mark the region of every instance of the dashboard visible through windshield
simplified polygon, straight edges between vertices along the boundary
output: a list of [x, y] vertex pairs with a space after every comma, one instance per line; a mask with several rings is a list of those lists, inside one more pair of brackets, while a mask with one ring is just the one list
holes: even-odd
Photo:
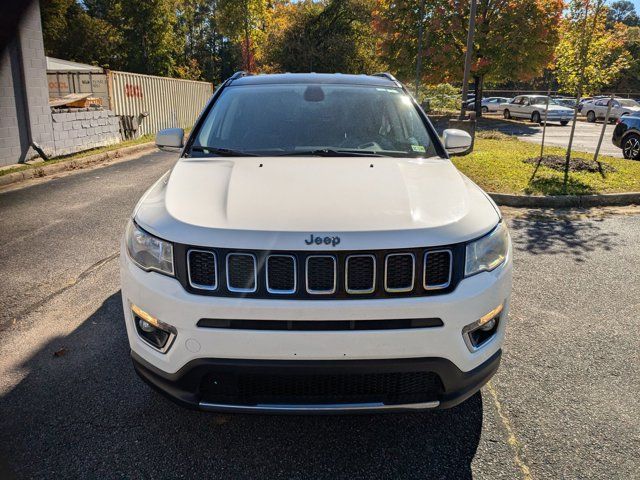
[[224, 155], [298, 155], [430, 157], [438, 154], [433, 141], [411, 98], [401, 88], [334, 84], [276, 84], [270, 85], [230, 86], [224, 89], [208, 113], [191, 146], [191, 156]]

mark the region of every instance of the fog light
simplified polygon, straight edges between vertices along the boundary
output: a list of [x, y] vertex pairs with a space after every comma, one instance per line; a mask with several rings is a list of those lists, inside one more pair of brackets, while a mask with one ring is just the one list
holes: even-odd
[[141, 330], [145, 332], [150, 333], [154, 331], [155, 327], [150, 324], [146, 321], [142, 319], [138, 319], [138, 324]]
[[487, 322], [479, 328], [483, 331], [490, 331], [495, 327], [497, 320], [496, 322], [496, 318], [492, 318], [492, 319]]
[[464, 327], [462, 333], [465, 343], [471, 352], [473, 352], [479, 349], [493, 337], [497, 331], [500, 318], [503, 308], [503, 303], [497, 307], [481, 317], [480, 319]]
[[138, 307], [132, 304], [131, 307], [134, 318], [135, 327], [139, 337], [152, 347], [164, 353], [170, 348], [176, 335], [176, 329], [170, 325], [164, 323]]

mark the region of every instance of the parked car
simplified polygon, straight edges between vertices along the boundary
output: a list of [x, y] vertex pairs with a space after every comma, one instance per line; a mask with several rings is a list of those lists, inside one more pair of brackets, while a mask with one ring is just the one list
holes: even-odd
[[564, 97], [552, 97], [555, 103], [559, 105], [574, 109], [576, 108], [577, 99], [576, 98]]
[[534, 95], [522, 95], [514, 98], [510, 103], [501, 105], [504, 118], [508, 119], [513, 118], [522, 118], [529, 119], [535, 123], [543, 123], [548, 100], [548, 112], [547, 121], [552, 122], [558, 122], [564, 126], [568, 124], [572, 117], [574, 110], [570, 108], [557, 104], [554, 100], [546, 96]]
[[603, 98], [608, 98], [608, 97], [601, 95], [597, 95], [599, 96], [587, 97], [583, 97], [581, 98], [579, 103], [578, 104], [578, 111], [580, 114], [585, 103], [597, 100]]
[[640, 112], [622, 116], [617, 122], [617, 124], [614, 130], [612, 140], [613, 144], [622, 149], [624, 157], [625, 159], [640, 160]]
[[[598, 119], [605, 119], [609, 104], [611, 102], [611, 98], [603, 97], [605, 98], [594, 99], [584, 103], [581, 113], [586, 116], [588, 122], [594, 123]], [[627, 115], [640, 112], [640, 104], [632, 99], [614, 98], [611, 108], [609, 119], [613, 121]]]
[[454, 166], [448, 155], [469, 150], [472, 137], [460, 130], [445, 130], [441, 141], [427, 117], [405, 88], [390, 75], [279, 74], [253, 76], [238, 72], [216, 89], [185, 143], [182, 128], [159, 131], [155, 141], [160, 148], [181, 151], [176, 164], [143, 195], [127, 225], [121, 248], [120, 267], [125, 321], [134, 367], [143, 379], [183, 406], [214, 411], [321, 413], [449, 408], [465, 400], [484, 385], [498, 368], [507, 320], [512, 274], [512, 248], [506, 224], [493, 200]]
[[496, 112], [501, 111], [500, 105], [504, 103], [508, 103], [511, 99], [504, 97], [489, 97], [482, 99], [481, 105], [481, 109], [483, 113]]
[[464, 102], [465, 110], [473, 110], [475, 107], [475, 96], [471, 95], [468, 95], [467, 100]]

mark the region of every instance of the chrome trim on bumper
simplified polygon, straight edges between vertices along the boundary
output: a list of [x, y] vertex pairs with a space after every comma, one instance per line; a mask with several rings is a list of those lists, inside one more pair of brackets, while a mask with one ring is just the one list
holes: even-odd
[[439, 401], [426, 402], [411, 404], [388, 405], [381, 402], [375, 403], [335, 404], [312, 404], [308, 405], [290, 404], [274, 404], [240, 405], [208, 403], [203, 401], [199, 403], [199, 407], [203, 410], [222, 412], [269, 413], [289, 413], [306, 414], [329, 413], [349, 413], [383, 411], [410, 411], [432, 409], [436, 408], [440, 405]]

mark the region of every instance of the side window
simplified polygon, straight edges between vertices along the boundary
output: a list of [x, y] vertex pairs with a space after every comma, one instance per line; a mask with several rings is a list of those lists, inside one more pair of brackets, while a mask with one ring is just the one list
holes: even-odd
[[515, 105], [520, 103], [522, 99], [522, 97], [515, 97], [512, 101], [511, 103]]
[[618, 101], [614, 101], [612, 105], [612, 107], [617, 108], [621, 106], [621, 105]]
[[599, 100], [594, 104], [597, 106], [607, 106], [609, 100], [605, 99], [606, 100]]
[[530, 103], [528, 97], [523, 97], [521, 101], [521, 104], [526, 106], [527, 105]]

